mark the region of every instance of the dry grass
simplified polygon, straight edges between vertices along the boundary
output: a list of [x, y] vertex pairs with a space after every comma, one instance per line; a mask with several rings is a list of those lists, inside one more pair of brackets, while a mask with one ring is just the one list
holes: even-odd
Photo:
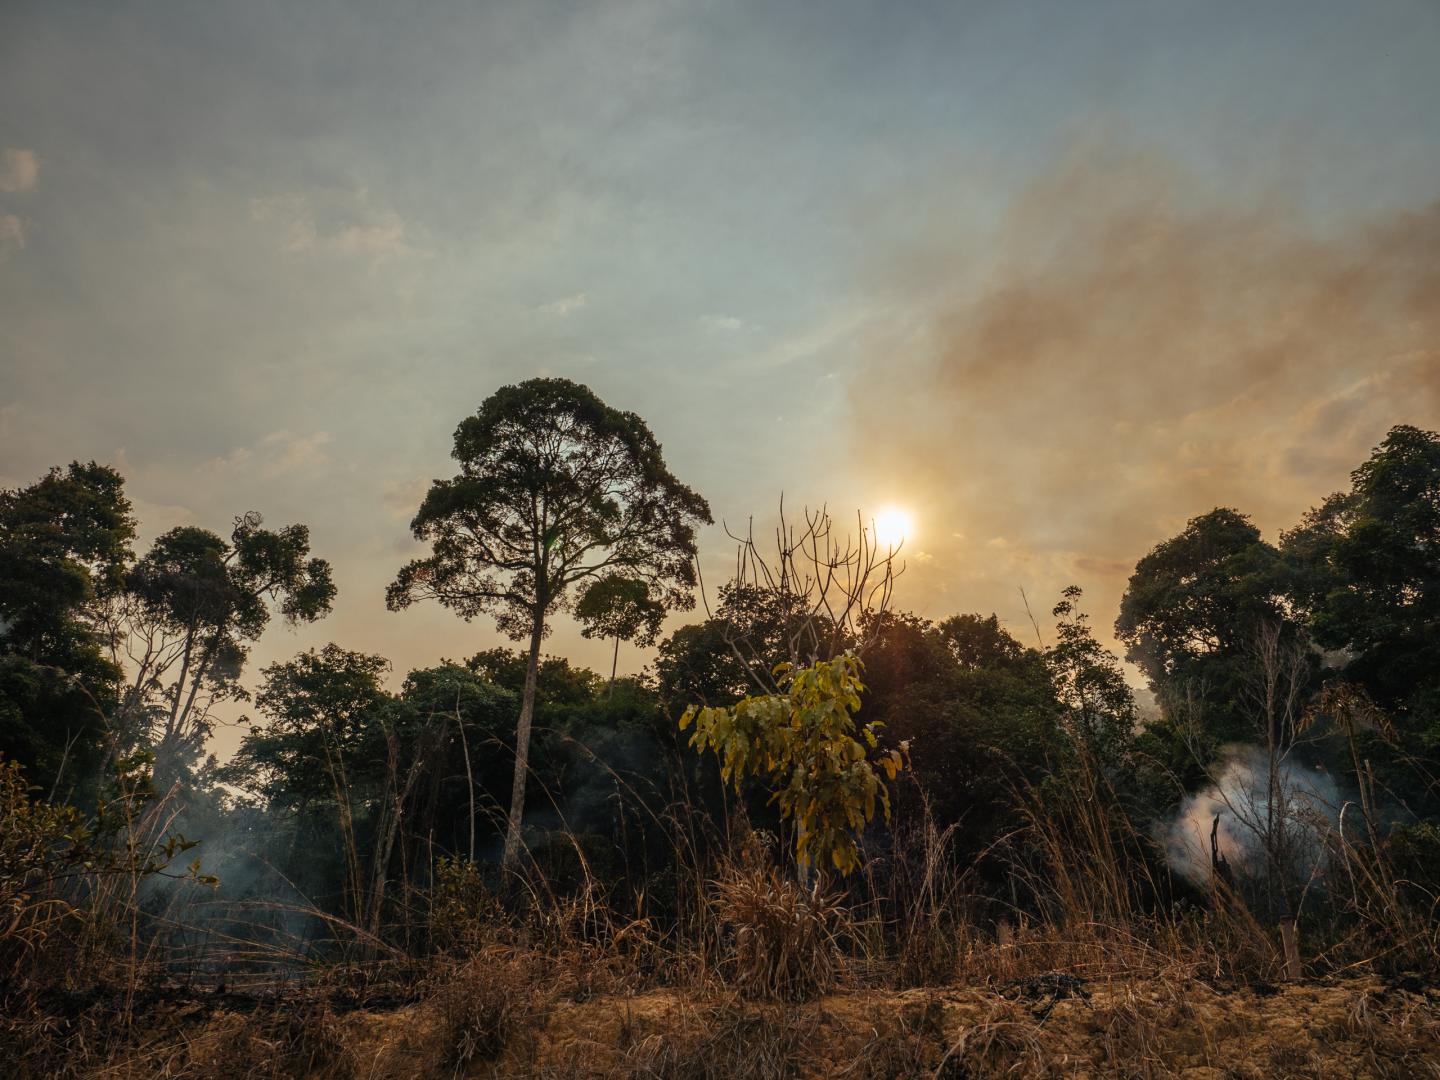
[[[988, 980], [900, 991], [856, 986], [800, 1001], [761, 1000], [696, 984], [580, 995], [544, 954], [501, 946], [434, 970], [419, 1001], [394, 1008], [342, 1011], [315, 997], [268, 1003], [226, 995], [142, 995], [127, 1012], [124, 997], [32, 1002], [28, 1009], [5, 1009], [0, 1055], [11, 1067], [6, 1076], [272, 1078], [583, 1077], [593, 1078], [816, 1078], [1080, 1076], [1165, 1077], [1440, 1077], [1440, 992], [1416, 978], [1391, 986], [1374, 977], [1251, 987], [1207, 979], [1175, 963], [1147, 974], [1122, 971], [1117, 958], [1099, 964], [1101, 944], [1094, 938], [1065, 945], [1028, 927], [1006, 949], [974, 939], [970, 961]], [[1090, 976], [1042, 968], [1044, 959], [1095, 960]]]
[[460, 1073], [476, 1063], [494, 1060], [519, 1032], [524, 1032], [533, 1019], [531, 1015], [541, 982], [538, 971], [521, 956], [494, 954], [475, 958], [456, 970], [441, 972], [424, 1006], [435, 1015], [434, 1038], [440, 1069]]
[[142, 1010], [128, 1014], [118, 1003], [103, 1001], [61, 1009], [6, 1010], [0, 1021], [0, 1058], [10, 1067], [5, 1076], [25, 1080], [58, 1077], [114, 1078], [118, 1080], [156, 1076], [178, 1076], [207, 1080], [263, 1080], [300, 1076], [323, 1080], [346, 1080], [356, 1074], [341, 1017], [322, 1002], [292, 1001], [236, 1011], [214, 1000], [176, 998], [165, 1002], [142, 1002]]
[[1279, 1077], [1434, 1076], [1440, 1057], [1440, 998], [1385, 988], [1374, 980], [1290, 987], [1271, 993], [1221, 992], [1195, 982], [1138, 980], [1095, 986], [1088, 998], [1072, 995], [1056, 1001], [1024, 993], [952, 988], [917, 991], [847, 991], [800, 1005], [750, 1001], [734, 996], [699, 1001], [678, 990], [557, 1005], [530, 1045], [515, 1048], [474, 1076], [586, 1077], [592, 1080], [686, 1077], [790, 1078], [975, 1077]]
[[777, 867], [752, 861], [728, 868], [714, 884], [714, 906], [718, 919], [731, 935], [731, 946], [724, 968], [729, 982], [748, 998], [785, 1001], [806, 1001], [834, 987], [842, 961], [838, 936], [844, 924], [844, 910], [819, 882], [808, 887], [783, 874]]

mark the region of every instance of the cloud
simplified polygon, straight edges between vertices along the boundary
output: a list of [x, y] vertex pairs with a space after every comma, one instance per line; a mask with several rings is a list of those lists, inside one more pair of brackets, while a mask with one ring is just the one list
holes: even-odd
[[278, 228], [281, 247], [287, 252], [328, 254], [363, 258], [373, 262], [422, 254], [411, 242], [407, 225], [397, 212], [373, 206], [368, 191], [364, 188], [354, 191], [324, 191], [311, 194], [289, 193], [250, 200], [249, 207], [252, 223]]
[[379, 257], [409, 253], [405, 225], [396, 213], [390, 212], [379, 216], [378, 220], [365, 224], [351, 224], [337, 230], [329, 239], [336, 251], [347, 254], [358, 254]]
[[562, 318], [567, 317], [574, 311], [585, 308], [588, 303], [588, 295], [583, 292], [576, 295], [555, 300], [538, 306], [536, 310], [542, 313]]
[[0, 263], [4, 263], [10, 257], [17, 252], [24, 249], [26, 242], [26, 228], [24, 222], [15, 214], [0, 213]]
[[[1196, 515], [1225, 504], [1249, 513], [1273, 535], [1339, 486], [1395, 423], [1440, 427], [1440, 201], [1378, 219], [1320, 230], [1299, 216], [1286, 192], [1228, 192], [1220, 199], [1162, 159], [1121, 148], [1092, 146], [1071, 154], [1017, 196], [983, 244], [969, 234], [874, 267], [867, 299], [879, 313], [859, 332], [864, 361], [850, 387], [857, 472], [872, 485], [898, 481], [924, 492], [925, 510], [975, 537], [1006, 537], [1003, 549], [959, 540], [937, 555], [933, 573], [971, 580], [966, 605], [1006, 608], [1018, 583], [1046, 597], [1072, 579], [1099, 589], [1091, 610], [1112, 612], [1133, 562]], [[938, 225], [965, 215], [941, 201], [928, 211]], [[911, 585], [935, 583], [929, 567]]]
[[701, 326], [708, 331], [717, 332], [734, 332], [740, 330], [744, 325], [742, 320], [734, 316], [710, 314], [702, 316], [699, 321]]
[[8, 194], [28, 191], [34, 189], [38, 181], [39, 169], [39, 159], [33, 150], [10, 148], [6, 147], [0, 153], [0, 193]]
[[314, 247], [317, 236], [315, 221], [307, 199], [303, 196], [294, 194], [250, 199], [250, 216], [254, 223], [277, 223], [283, 227], [284, 249], [290, 251], [304, 251]]
[[287, 431], [277, 431], [267, 435], [252, 447], [240, 447], [221, 457], [213, 458], [202, 467], [204, 471], [212, 473], [254, 473], [271, 478], [319, 469], [330, 462], [324, 448], [332, 439], [327, 432], [317, 432], [306, 435], [297, 435]]
[[[39, 172], [39, 160], [34, 151], [7, 147], [0, 151], [0, 194], [12, 194], [26, 192], [36, 188]], [[0, 211], [0, 264], [5, 263], [17, 253], [25, 248], [27, 240], [27, 226], [25, 221], [16, 214]]]
[[415, 515], [432, 483], [429, 477], [420, 475], [388, 483], [384, 488], [382, 500], [387, 513], [394, 519], [408, 521]]

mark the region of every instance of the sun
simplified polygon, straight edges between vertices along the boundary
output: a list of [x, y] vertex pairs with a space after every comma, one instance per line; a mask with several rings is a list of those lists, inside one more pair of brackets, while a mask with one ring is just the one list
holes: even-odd
[[914, 532], [914, 523], [911, 515], [907, 510], [892, 506], [882, 510], [875, 518], [873, 524], [875, 541], [878, 547], [891, 550], [898, 549]]

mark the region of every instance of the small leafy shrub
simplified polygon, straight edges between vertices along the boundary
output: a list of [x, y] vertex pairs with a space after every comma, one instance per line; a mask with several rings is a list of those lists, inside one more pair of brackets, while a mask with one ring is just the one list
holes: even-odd
[[0, 960], [8, 971], [45, 942], [54, 923], [66, 914], [69, 906], [52, 894], [55, 883], [67, 874], [83, 872], [86, 861], [82, 815], [71, 806], [55, 806], [33, 799], [18, 762], [0, 762]]
[[[138, 752], [115, 763], [119, 795], [99, 804], [92, 816], [36, 798], [18, 763], [0, 760], [0, 974], [13, 978], [50, 978], [63, 983], [74, 973], [76, 949], [106, 942], [108, 930], [124, 923], [127, 913], [115, 893], [134, 895], [139, 880], [159, 875], [214, 887], [218, 880], [201, 872], [198, 858], [181, 874], [167, 870], [177, 855], [197, 845], [167, 828], [173, 818], [150, 784], [151, 754]], [[107, 883], [128, 882], [129, 890], [107, 888]]]
[[738, 790], [747, 775], [763, 776], [775, 787], [772, 797], [783, 817], [796, 823], [796, 858], [803, 867], [831, 865], [843, 875], [860, 867], [859, 834], [874, 817], [878, 803], [889, 821], [891, 798], [880, 773], [893, 780], [905, 764], [902, 748], [878, 752], [873, 764], [867, 751], [878, 750], [879, 721], [864, 725], [857, 740], [854, 715], [861, 707], [861, 660], [849, 653], [830, 661], [818, 661], [805, 669], [782, 663], [775, 668], [782, 693], [747, 697], [729, 708], [690, 706], [681, 717], [680, 728], [696, 727], [689, 743], [699, 751], [712, 750], [720, 761], [722, 779]]
[[434, 887], [427, 896], [426, 928], [431, 946], [441, 953], [464, 956], [473, 954], [494, 941], [497, 928], [504, 924], [505, 914], [499, 899], [486, 884], [479, 864], [469, 859], [442, 856], [437, 862]]

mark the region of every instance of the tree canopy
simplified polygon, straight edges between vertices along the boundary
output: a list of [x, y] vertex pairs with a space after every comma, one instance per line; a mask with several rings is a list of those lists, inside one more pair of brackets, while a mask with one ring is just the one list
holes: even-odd
[[1123, 598], [1115, 628], [1117, 637], [1127, 646], [1127, 657], [1143, 671], [1158, 699], [1195, 694], [1206, 701], [1207, 725], [1221, 742], [1239, 737], [1247, 728], [1239, 706], [1249, 651], [1262, 622], [1287, 623], [1284, 567], [1278, 550], [1263, 540], [1259, 531], [1245, 515], [1229, 508], [1219, 508], [1191, 520], [1180, 534], [1161, 543], [1138, 562]]
[[56, 468], [28, 487], [0, 491], [0, 746], [28, 769], [32, 780], [48, 788], [59, 782], [84, 786], [100, 752], [107, 713], [113, 706], [121, 671], [107, 656], [104, 636], [94, 615], [98, 603], [121, 589], [136, 525], [119, 473], [100, 464], [73, 462], [64, 470]]
[[112, 611], [112, 627], [117, 649], [123, 649], [134, 671], [119, 713], [119, 728], [129, 744], [154, 750], [158, 768], [167, 778], [181, 776], [201, 751], [214, 726], [212, 707], [227, 700], [244, 700], [248, 695], [239, 681], [250, 647], [270, 623], [272, 604], [289, 623], [312, 622], [328, 613], [336, 591], [328, 562], [310, 555], [308, 528], [297, 524], [276, 530], [266, 529], [258, 512], [237, 517], [228, 542], [213, 532], [188, 525], [162, 534], [126, 575], [124, 595]]
[[590, 389], [565, 379], [533, 379], [498, 391], [456, 429], [452, 455], [461, 467], [458, 476], [433, 483], [411, 525], [416, 538], [431, 543], [433, 554], [405, 565], [386, 593], [390, 607], [400, 609], [422, 599], [435, 599], [467, 618], [493, 613], [500, 629], [518, 641], [567, 600], [569, 587], [578, 582], [617, 573], [647, 585], [666, 608], [686, 610], [693, 605], [695, 528], [711, 521], [707, 502], [675, 478], [664, 463], [660, 446], [639, 415], [609, 408]]
[[[518, 856], [539, 649], [552, 613], [574, 603], [571, 587], [589, 581], [583, 600], [602, 589], [590, 618], [636, 609], [635, 597], [644, 591], [637, 629], [658, 610], [687, 609], [694, 605], [696, 527], [711, 521], [707, 502], [671, 474], [652, 433], [640, 416], [608, 407], [588, 388], [565, 379], [543, 378], [501, 388], [456, 428], [452, 455], [461, 468], [458, 476], [433, 483], [411, 525], [415, 537], [431, 544], [432, 554], [404, 565], [386, 593], [390, 608], [401, 609], [421, 599], [434, 599], [468, 619], [488, 612], [500, 630], [517, 640], [530, 637], [529, 659], [516, 735], [515, 777], [506, 846], [507, 864]], [[611, 592], [614, 581], [626, 582], [620, 594]]]

